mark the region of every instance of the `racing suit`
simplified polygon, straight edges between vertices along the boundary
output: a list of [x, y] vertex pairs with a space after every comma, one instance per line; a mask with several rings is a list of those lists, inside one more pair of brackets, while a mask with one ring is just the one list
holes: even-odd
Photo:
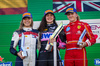
[[[37, 62], [38, 66], [54, 66], [53, 55], [53, 51], [51, 51], [45, 50], [46, 45], [48, 40], [49, 40], [50, 37], [53, 33], [57, 27], [57, 25], [53, 24], [47, 24], [47, 26], [41, 34], [40, 37], [41, 37], [40, 42], [41, 40], [41, 47], [39, 52], [38, 63]], [[63, 36], [65, 36], [64, 31], [62, 31], [59, 35], [56, 40], [57, 40], [57, 47], [63, 49], [65, 49], [66, 45], [66, 42], [65, 44], [66, 40], [66, 36], [64, 39]], [[57, 66], [61, 66], [60, 62], [61, 64], [61, 60], [59, 56], [59, 52], [57, 49]], [[61, 38], [60, 39], [60, 37], [61, 37]]]
[[72, 22], [71, 21], [68, 25], [64, 26], [64, 31], [66, 34], [66, 38], [67, 42], [66, 47], [65, 60], [64, 59], [65, 66], [87, 66], [87, 60], [85, 47], [81, 48], [80, 49], [78, 44], [77, 46], [77, 43], [81, 34], [82, 34], [83, 30], [86, 29], [86, 33], [82, 41], [85, 42], [86, 42], [86, 46], [90, 46], [94, 44], [96, 41], [96, 40], [92, 32], [90, 27], [87, 23], [81, 22], [77, 20], [78, 21]]
[[[37, 47], [36, 49], [37, 45], [37, 43], [38, 39], [37, 41], [38, 37], [38, 31], [34, 29], [30, 28], [23, 28], [22, 30], [18, 30], [13, 33], [13, 36], [11, 41], [10, 52], [15, 55], [17, 56], [15, 66], [36, 66], [36, 57], [37, 59], [36, 55], [37, 57], [36, 52]], [[16, 50], [17, 44], [19, 48], [19, 53], [21, 50], [21, 40], [22, 32], [25, 36], [25, 40], [24, 47], [26, 51], [28, 56], [26, 57], [22, 60], [17, 54], [18, 52]]]

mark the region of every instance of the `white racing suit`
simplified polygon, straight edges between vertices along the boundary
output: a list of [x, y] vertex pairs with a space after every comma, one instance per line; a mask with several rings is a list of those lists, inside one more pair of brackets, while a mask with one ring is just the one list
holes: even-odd
[[[37, 45], [38, 39], [37, 41], [38, 37], [38, 31], [34, 29], [30, 28], [23, 28], [23, 30], [18, 30], [14, 32], [11, 42], [10, 51], [11, 53], [17, 56], [15, 66], [36, 66], [36, 62], [37, 56], [36, 58], [37, 54], [36, 56], [37, 52], [36, 54]], [[16, 50], [17, 44], [19, 48], [19, 52], [22, 51], [21, 48], [21, 40], [22, 32], [24, 34], [25, 38], [24, 47], [27, 53], [27, 57], [24, 57], [26, 58], [22, 60], [17, 54], [18, 52]]]

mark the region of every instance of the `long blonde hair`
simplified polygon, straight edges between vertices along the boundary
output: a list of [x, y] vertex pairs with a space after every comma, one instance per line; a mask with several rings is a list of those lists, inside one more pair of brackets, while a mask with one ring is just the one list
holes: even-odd
[[77, 20], [80, 20], [79, 14], [77, 17]]
[[[19, 29], [17, 30], [22, 30], [24, 26], [23, 22], [23, 18], [22, 21], [20, 23]], [[31, 28], [33, 28], [33, 18], [31, 21]]]

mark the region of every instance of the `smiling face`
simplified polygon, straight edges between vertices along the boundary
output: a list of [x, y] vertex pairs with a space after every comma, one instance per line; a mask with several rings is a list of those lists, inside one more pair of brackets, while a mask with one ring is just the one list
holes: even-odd
[[46, 15], [46, 18], [47, 24], [52, 24], [54, 19], [54, 15], [50, 13]]
[[24, 27], [28, 27], [27, 28], [31, 27], [32, 22], [32, 18], [27, 17], [23, 19], [23, 20]]
[[69, 12], [68, 14], [67, 12], [67, 17], [70, 21], [71, 22], [75, 22], [76, 21], [78, 16], [77, 13], [73, 12], [74, 13]]

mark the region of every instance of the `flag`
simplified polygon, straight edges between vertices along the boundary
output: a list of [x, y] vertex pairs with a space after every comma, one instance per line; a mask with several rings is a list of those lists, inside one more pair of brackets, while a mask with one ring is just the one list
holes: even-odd
[[0, 0], [0, 15], [14, 14], [21, 14], [27, 11], [27, 0]]
[[76, 8], [78, 12], [82, 12], [91, 11], [100, 11], [100, 1], [98, 0], [53, 0], [53, 9], [54, 13], [59, 12], [65, 12], [68, 7], [72, 7]]

